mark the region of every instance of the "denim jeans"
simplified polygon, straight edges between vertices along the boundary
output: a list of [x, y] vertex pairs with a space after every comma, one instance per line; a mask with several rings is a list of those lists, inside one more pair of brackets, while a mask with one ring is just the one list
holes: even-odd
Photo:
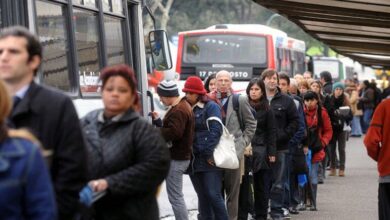
[[171, 163], [169, 173], [166, 179], [166, 186], [169, 202], [171, 203], [174, 214], [176, 219], [188, 220], [188, 213], [186, 205], [184, 200], [183, 189], [183, 174], [187, 169], [190, 163], [190, 160], [185, 160], [181, 161], [177, 160], [171, 160]]
[[271, 217], [274, 218], [281, 218], [283, 215], [283, 209], [282, 211], [284, 200], [284, 193], [287, 180], [287, 172], [288, 160], [287, 155], [288, 151], [277, 151], [276, 161], [272, 167], [273, 175], [273, 183], [271, 189], [270, 197], [271, 201]]
[[222, 171], [216, 170], [217, 171], [197, 172], [189, 176], [193, 185], [198, 197], [198, 206], [199, 214], [198, 219], [205, 220], [228, 220], [228, 216], [227, 211], [223, 197], [221, 189], [222, 185]]
[[333, 133], [333, 136], [331, 140], [329, 145], [331, 148], [331, 168], [334, 169], [336, 168], [337, 159], [337, 155], [336, 148], [338, 148], [339, 156], [339, 166], [340, 170], [344, 170], [345, 168], [346, 154], [345, 147], [346, 149], [346, 139], [347, 135], [345, 131], [337, 131]]
[[310, 175], [309, 175], [311, 182], [311, 184], [318, 184], [318, 176], [319, 166], [319, 162], [315, 162], [317, 163], [313, 163], [311, 164]]
[[363, 123], [364, 121], [363, 125], [364, 123], [363, 131], [366, 132], [368, 128], [369, 127], [373, 112], [373, 109], [364, 109], [363, 114]]
[[353, 118], [351, 126], [351, 135], [353, 135], [357, 136], [362, 135], [362, 130], [360, 122], [360, 116], [353, 116]]

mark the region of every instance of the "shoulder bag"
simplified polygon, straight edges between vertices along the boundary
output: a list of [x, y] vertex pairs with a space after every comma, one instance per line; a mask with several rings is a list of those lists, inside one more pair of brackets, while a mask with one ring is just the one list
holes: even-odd
[[214, 150], [213, 157], [214, 157], [215, 165], [218, 167], [228, 169], [235, 169], [239, 168], [239, 162], [238, 158], [236, 154], [234, 138], [234, 136], [230, 134], [228, 130], [223, 124], [221, 120], [217, 117], [211, 117], [206, 120], [207, 129], [208, 128], [209, 130], [209, 126], [208, 123], [210, 120], [214, 120], [219, 122], [221, 124], [223, 131], [218, 144], [216, 146]]

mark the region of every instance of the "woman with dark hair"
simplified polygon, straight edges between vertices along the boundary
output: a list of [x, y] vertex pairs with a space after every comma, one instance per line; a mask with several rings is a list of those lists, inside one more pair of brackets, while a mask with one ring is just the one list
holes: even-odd
[[47, 167], [41, 154], [39, 144], [36, 138], [28, 132], [23, 130], [9, 130], [6, 125], [6, 120], [11, 111], [12, 105], [8, 92], [3, 82], [0, 80], [0, 219], [31, 220], [50, 220], [57, 219], [57, 210], [54, 196], [54, 192]]
[[133, 70], [125, 64], [103, 68], [100, 78], [102, 82], [102, 97], [104, 108], [93, 111], [86, 115], [81, 121], [84, 132], [85, 131], [88, 154], [88, 172], [89, 186], [94, 193], [106, 192], [104, 196], [93, 204], [96, 220], [153, 219], [159, 219], [158, 208], [156, 197], [157, 188], [167, 175], [170, 160], [167, 147], [159, 132], [138, 114], [139, 100], [136, 89], [137, 85]]
[[329, 117], [325, 108], [322, 107], [319, 97], [316, 93], [312, 91], [308, 91], [304, 96], [304, 105], [305, 116], [308, 132], [307, 139], [309, 140], [303, 142], [309, 144], [309, 146], [304, 146], [304, 151], [306, 155], [309, 149], [311, 149], [312, 153], [311, 167], [309, 175], [310, 181], [312, 189], [313, 201], [314, 199], [311, 209], [312, 211], [316, 211], [316, 200], [319, 168], [319, 164], [325, 157], [325, 153], [324, 149], [329, 142], [332, 137], [332, 129]]
[[[346, 125], [349, 125], [353, 118], [351, 110], [349, 101], [347, 97], [344, 93], [345, 88], [343, 83], [339, 82], [333, 84], [333, 88], [331, 96], [328, 100], [328, 104], [325, 105], [328, 111], [332, 125], [333, 132], [333, 136], [331, 140], [329, 145], [331, 149], [331, 153], [330, 157], [331, 161], [330, 166], [331, 168], [329, 176], [336, 176], [336, 171], [337, 155], [336, 150], [338, 147], [339, 159], [339, 171], [338, 175], [342, 178], [345, 174], [345, 167], [346, 155], [345, 151], [347, 138], [347, 131], [344, 129]], [[340, 109], [341, 107], [346, 108], [345, 110]]]
[[204, 86], [205, 90], [206, 88], [207, 93], [209, 93], [215, 91], [216, 91], [216, 73], [214, 73], [210, 75], [205, 79]]
[[250, 105], [255, 109], [256, 113], [257, 127], [251, 143], [253, 156], [252, 165], [254, 184], [254, 208], [256, 219], [267, 219], [268, 209], [268, 202], [270, 198], [270, 193], [272, 177], [272, 172], [270, 168], [270, 163], [274, 163], [276, 158], [276, 128], [274, 115], [268, 102], [264, 82], [258, 78], [253, 78], [248, 85], [246, 91]]
[[319, 99], [321, 103], [321, 105], [323, 105], [325, 101], [325, 97], [322, 93], [322, 85], [320, 81], [319, 80], [315, 80], [310, 83], [310, 90], [316, 93], [319, 97]]
[[199, 219], [204, 219], [227, 220], [228, 218], [227, 211], [222, 194], [222, 180], [223, 170], [215, 166], [213, 155], [214, 150], [220, 139], [222, 132], [222, 125], [216, 120], [207, 120], [211, 117], [216, 117], [221, 120], [221, 112], [218, 104], [208, 99], [206, 95], [206, 91], [200, 78], [195, 76], [191, 76], [186, 81], [182, 91], [186, 93], [187, 100], [192, 106], [195, 118], [195, 132], [193, 144], [193, 156], [190, 168], [190, 177], [193, 185], [198, 197], [198, 201]]

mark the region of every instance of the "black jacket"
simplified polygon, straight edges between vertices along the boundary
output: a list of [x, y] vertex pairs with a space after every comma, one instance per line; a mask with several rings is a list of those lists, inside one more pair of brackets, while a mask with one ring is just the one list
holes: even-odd
[[332, 82], [326, 82], [324, 86], [323, 87], [323, 92], [326, 97], [326, 95], [330, 95], [332, 94], [333, 84]]
[[9, 118], [9, 123], [16, 128], [26, 128], [32, 132], [41, 142], [44, 148], [53, 151], [53, 155], [50, 170], [51, 176], [54, 186], [60, 219], [71, 219], [77, 211], [79, 196], [79, 192], [86, 183], [86, 154], [85, 147], [78, 117], [71, 99], [62, 93], [46, 87], [38, 85], [32, 82], [24, 97], [12, 112]]
[[257, 125], [256, 130], [251, 143], [252, 144], [253, 158], [252, 166], [254, 173], [261, 169], [265, 169], [268, 168], [268, 156], [276, 156], [276, 124], [273, 112], [270, 108], [267, 110], [258, 110], [255, 117], [257, 121]]
[[164, 180], [168, 172], [170, 160], [168, 148], [159, 131], [155, 129], [137, 113], [132, 110], [127, 111], [119, 120], [102, 120], [103, 110], [96, 110], [86, 115], [82, 120], [82, 126], [86, 134], [86, 138], [89, 162], [88, 170], [88, 180], [103, 178], [107, 180], [109, 186], [108, 193], [94, 204], [96, 215], [96, 219], [108, 220], [147, 219], [159, 219], [158, 208], [156, 198], [156, 193], [158, 185]]
[[299, 120], [298, 112], [295, 104], [292, 98], [285, 94], [282, 94], [279, 90], [271, 101], [271, 107], [275, 116], [275, 120], [277, 129], [276, 135], [277, 139], [276, 143], [277, 151], [285, 150], [289, 150], [289, 141], [294, 135], [298, 128]]

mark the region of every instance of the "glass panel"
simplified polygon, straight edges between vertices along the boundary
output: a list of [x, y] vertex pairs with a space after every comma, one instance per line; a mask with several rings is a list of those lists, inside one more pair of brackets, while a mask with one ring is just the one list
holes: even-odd
[[97, 3], [96, 0], [84, 0], [84, 5], [87, 6], [96, 8], [97, 7]]
[[266, 47], [266, 41], [264, 37], [260, 36], [238, 35], [229, 35], [201, 35], [185, 37], [183, 52], [184, 52], [183, 58], [183, 62], [188, 63], [228, 63], [235, 64], [239, 63], [254, 64], [260, 65], [265, 64], [267, 60]]
[[112, 10], [110, 6], [109, 0], [103, 0], [102, 2], [103, 6], [103, 10], [106, 11], [111, 12]]
[[105, 33], [107, 49], [108, 65], [110, 65], [124, 63], [124, 47], [122, 33], [122, 28], [121, 21], [120, 19], [116, 19], [105, 15], [104, 20]]
[[85, 95], [99, 95], [99, 82], [100, 68], [99, 49], [98, 22], [96, 14], [80, 10], [74, 10], [74, 17], [76, 29], [75, 31], [76, 39], [76, 46], [78, 58], [80, 86], [81, 92]]
[[113, 10], [114, 13], [123, 14], [122, 0], [112, 0], [112, 4]]
[[70, 86], [67, 55], [68, 53], [68, 44], [66, 32], [64, 8], [59, 5], [39, 1], [36, 2], [37, 22], [37, 29], [40, 40], [43, 46], [43, 62], [42, 66], [43, 76], [43, 82], [48, 85], [55, 87], [64, 91], [70, 91]]
[[73, 3], [76, 4], [82, 5], [83, 4], [83, 0], [72, 0]]

